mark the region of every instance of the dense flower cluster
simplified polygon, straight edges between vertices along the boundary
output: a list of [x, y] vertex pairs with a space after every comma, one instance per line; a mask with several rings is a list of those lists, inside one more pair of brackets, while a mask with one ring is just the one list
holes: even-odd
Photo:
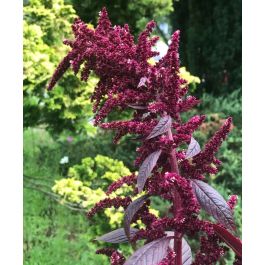
[[167, 255], [166, 258], [165, 258], [157, 265], [171, 265], [173, 262], [176, 254], [175, 254], [173, 250], [170, 250]]
[[117, 209], [120, 207], [122, 207], [126, 208], [129, 204], [131, 202], [131, 198], [128, 197], [124, 198], [116, 197], [118, 198], [111, 198], [113, 199], [108, 198], [104, 199], [97, 203], [94, 207], [90, 209], [89, 213], [87, 215], [88, 219], [89, 218], [93, 217], [96, 213], [103, 209], [113, 207]]
[[[136, 43], [127, 26], [112, 26], [105, 9], [100, 12], [99, 22], [95, 30], [89, 28], [80, 19], [76, 19], [73, 25], [75, 39], [65, 41], [72, 49], [62, 61], [55, 72], [48, 86], [50, 90], [70, 66], [76, 74], [81, 68], [81, 79], [86, 81], [92, 71], [98, 76], [100, 80], [91, 98], [94, 105], [95, 119], [95, 124], [104, 129], [116, 131], [115, 142], [127, 134], [136, 134], [141, 143], [137, 150], [135, 165], [140, 167], [146, 163], [145, 170], [149, 170], [153, 161], [145, 162], [149, 155], [161, 149], [160, 155], [148, 174], [143, 190], [148, 196], [159, 196], [171, 203], [167, 216], [157, 217], [150, 213], [150, 200], [145, 201], [132, 218], [131, 223], [137, 223], [138, 219], [145, 225], [145, 229], [140, 229], [130, 241], [135, 242], [144, 238], [147, 243], [165, 236], [167, 231], [172, 231], [174, 235], [174, 249], [169, 249], [168, 254], [159, 264], [164, 265], [182, 264], [177, 258], [182, 236], [200, 236], [201, 246], [196, 255], [193, 264], [198, 265], [214, 264], [223, 256], [227, 248], [223, 246], [222, 240], [214, 231], [211, 223], [200, 219], [198, 215], [200, 208], [192, 187], [192, 181], [205, 179], [206, 174], [217, 174], [220, 162], [215, 156], [221, 144], [225, 139], [232, 127], [232, 119], [228, 118], [221, 127], [206, 144], [203, 150], [186, 159], [187, 150], [183, 150], [183, 144], [189, 144], [192, 139], [193, 132], [198, 129], [205, 119], [204, 115], [197, 115], [183, 123], [180, 114], [189, 110], [201, 102], [194, 97], [187, 95], [188, 89], [187, 82], [179, 76], [180, 61], [178, 52], [180, 32], [176, 31], [172, 36], [167, 54], [154, 65], [149, 64], [147, 60], [159, 54], [152, 49], [159, 37], [151, 37], [151, 32], [156, 27], [153, 21], [149, 22]], [[130, 196], [124, 197], [106, 198], [95, 205], [88, 213], [89, 219], [100, 210], [109, 207], [127, 209], [132, 200], [132, 196], [137, 192], [137, 174], [123, 177], [115, 182], [108, 189], [105, 195], [109, 195], [125, 184], [133, 186], [135, 192]], [[132, 120], [104, 122], [112, 110], [122, 111], [128, 108], [134, 111]], [[125, 263], [125, 259], [118, 251], [111, 249], [102, 249], [97, 252], [109, 256], [112, 264], [120, 265]], [[160, 125], [160, 120], [164, 117], [170, 117], [166, 129], [152, 137], [150, 135], [156, 127]], [[233, 209], [237, 199], [233, 196], [228, 201], [229, 208]]]
[[127, 184], [129, 186], [135, 183], [136, 179], [136, 177], [134, 173], [133, 174], [126, 176], [123, 177], [112, 183], [108, 188], [106, 192], [106, 195], [110, 195], [113, 191], [114, 192], [125, 184]]
[[201, 245], [200, 252], [197, 253], [195, 259], [194, 264], [200, 265], [207, 264], [215, 264], [224, 254], [227, 249], [226, 248], [219, 245], [219, 240], [217, 236], [213, 235], [211, 236], [205, 237], [201, 237]]
[[123, 265], [125, 261], [125, 257], [120, 253], [116, 250], [111, 248], [102, 248], [104, 249], [100, 249], [96, 251], [96, 254], [103, 254], [109, 257], [110, 257], [111, 265]]
[[236, 205], [238, 200], [238, 196], [236, 195], [232, 195], [229, 197], [229, 201], [228, 199], [227, 203], [232, 210], [233, 210]]

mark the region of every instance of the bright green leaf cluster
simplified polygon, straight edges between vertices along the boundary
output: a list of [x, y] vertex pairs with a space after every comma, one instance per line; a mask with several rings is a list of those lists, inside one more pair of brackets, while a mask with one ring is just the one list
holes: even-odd
[[79, 204], [80, 204], [85, 208], [89, 208], [93, 206], [94, 204], [100, 200], [105, 198], [105, 194], [103, 190], [99, 188], [93, 190], [87, 186], [85, 186], [83, 182], [74, 178], [63, 178], [55, 182], [56, 184], [52, 187], [52, 191], [60, 195], [61, 195], [64, 200]]
[[74, 130], [78, 133], [82, 132], [92, 135], [97, 131], [88, 120], [92, 115], [92, 110], [89, 98], [97, 83], [98, 79], [92, 76], [87, 83], [83, 83], [70, 72], [66, 74], [52, 92], [47, 93], [46, 89], [47, 83], [62, 57], [66, 54], [68, 49], [62, 42], [64, 39], [72, 37], [71, 25], [76, 15], [72, 6], [64, 4], [63, 0], [46, 1], [42, 0], [34, 0], [24, 7], [24, 30], [23, 41], [24, 47], [23, 51], [24, 69], [24, 74], [23, 78], [24, 84], [24, 126], [48, 125], [48, 129], [56, 133], [60, 133], [64, 130]]
[[200, 84], [201, 82], [200, 78], [196, 76], [193, 76], [190, 72], [186, 70], [186, 67], [180, 67], [179, 72], [179, 76], [185, 80], [186, 80], [189, 86], [189, 90], [192, 92], [194, 92], [196, 90], [197, 86], [197, 84]]
[[69, 177], [77, 179], [84, 181], [88, 185], [93, 185], [93, 187], [105, 187], [114, 181], [115, 181], [121, 177], [131, 174], [130, 170], [124, 166], [123, 162], [101, 155], [97, 155], [94, 159], [90, 157], [87, 157], [82, 160], [81, 164], [76, 165], [70, 168], [68, 173]]
[[195, 83], [196, 83], [200, 84], [201, 82], [199, 77], [191, 75], [191, 73], [185, 69], [187, 68], [185, 67], [180, 67], [179, 72], [180, 77], [186, 80], [188, 84]]
[[[82, 159], [82, 163], [69, 168], [68, 174], [69, 178], [64, 178], [57, 180], [52, 188], [53, 192], [62, 196], [62, 203], [65, 201], [75, 203], [87, 209], [92, 207], [99, 201], [107, 197], [104, 191], [109, 184], [123, 176], [131, 174], [130, 170], [124, 166], [123, 162], [109, 158], [106, 156], [98, 155], [94, 158], [88, 157]], [[105, 215], [109, 218], [109, 224], [114, 227], [121, 225], [123, 218], [124, 212], [122, 208], [115, 210], [111, 208], [104, 211]], [[124, 185], [109, 196], [114, 197], [132, 191], [132, 188]], [[152, 209], [152, 213], [158, 216], [158, 211]], [[138, 225], [143, 226], [140, 222]]]

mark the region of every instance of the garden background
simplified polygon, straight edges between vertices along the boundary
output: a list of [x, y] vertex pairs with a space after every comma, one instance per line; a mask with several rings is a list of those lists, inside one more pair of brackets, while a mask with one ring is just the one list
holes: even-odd
[[[106, 5], [111, 21], [115, 25], [128, 23], [136, 38], [149, 20], [154, 19], [158, 25], [155, 34], [159, 35], [161, 40], [157, 48], [163, 55], [171, 33], [177, 29], [181, 29], [180, 54], [182, 65], [181, 74], [189, 83], [191, 92], [203, 100], [194, 112], [207, 114], [207, 119], [196, 134], [196, 138], [201, 144], [221, 125], [224, 118], [231, 115], [234, 121], [232, 133], [219, 152], [219, 158], [224, 162], [218, 175], [209, 175], [208, 179], [226, 199], [231, 194], [239, 194], [239, 203], [235, 211], [236, 222], [241, 234], [241, 82], [241, 1], [209, 0], [204, 1], [188, 0], [115, 0], [111, 1], [75, 0], [24, 0], [24, 19], [23, 23], [24, 39], [24, 85], [23, 89], [24, 101], [24, 241], [24, 265], [59, 265], [109, 264], [104, 256], [95, 255], [95, 251], [100, 243], [92, 241], [95, 237], [121, 225], [123, 213], [109, 210], [90, 221], [86, 220], [85, 213], [90, 207], [104, 196], [103, 191], [112, 181], [135, 170], [133, 163], [137, 144], [125, 137], [116, 147], [112, 142], [112, 134], [94, 128], [92, 124], [93, 114], [89, 97], [98, 80], [96, 76], [92, 76], [87, 83], [83, 83], [69, 71], [52, 91], [48, 92], [46, 88], [47, 83], [61, 58], [67, 53], [67, 47], [61, 42], [66, 38], [71, 38], [71, 24], [77, 15], [87, 23], [89, 28], [96, 25], [98, 14], [102, 7]], [[155, 213], [163, 214], [164, 205], [157, 199], [151, 202]], [[231, 264], [232, 253], [230, 251], [220, 264]], [[131, 250], [127, 245], [118, 246], [125, 254], [129, 254]], [[132, 113], [128, 113], [123, 118], [128, 118]], [[195, 241], [190, 247], [196, 247]]]

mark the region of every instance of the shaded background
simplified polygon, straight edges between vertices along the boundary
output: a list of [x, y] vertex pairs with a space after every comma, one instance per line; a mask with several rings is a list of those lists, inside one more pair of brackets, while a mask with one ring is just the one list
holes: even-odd
[[[195, 136], [202, 146], [227, 116], [232, 115], [234, 122], [234, 128], [229, 138], [223, 145], [218, 156], [224, 162], [218, 175], [207, 176], [210, 183], [215, 186], [225, 198], [232, 194], [239, 194], [239, 204], [236, 208], [235, 214], [240, 236], [241, 230], [241, 49], [241, 1], [207, 0], [203, 1], [189, 0], [174, 1], [170, 0], [122, 0], [116, 1], [64, 0], [24, 0], [24, 105], [24, 263], [29, 265], [78, 264], [108, 264], [105, 257], [93, 254], [100, 244], [90, 241], [95, 237], [121, 225], [122, 212], [106, 212], [97, 216], [90, 223], [86, 220], [85, 213], [93, 204], [101, 198], [106, 186], [111, 182], [127, 172], [135, 170], [133, 163], [137, 144], [123, 139], [118, 146], [112, 145], [112, 134], [94, 128], [91, 123], [93, 116], [89, 97], [98, 80], [93, 74], [87, 83], [83, 83], [69, 71], [57, 85], [54, 90], [48, 93], [45, 88], [58, 63], [69, 49], [62, 44], [64, 38], [72, 38], [71, 25], [75, 17], [80, 16], [91, 27], [96, 24], [99, 10], [106, 5], [113, 25], [128, 23], [136, 39], [139, 34], [149, 20], [153, 19], [159, 24], [154, 34], [159, 35], [161, 39], [161, 53], [165, 47], [172, 33], [177, 29], [181, 29], [180, 56], [182, 66], [187, 68], [183, 73], [189, 82], [191, 92], [202, 99], [202, 103], [194, 110], [182, 117], [184, 121], [196, 113], [207, 113], [207, 119]], [[162, 216], [166, 207], [160, 200], [153, 200], [152, 205], [154, 211], [158, 210]], [[231, 264], [233, 254], [229, 252], [219, 264]], [[130, 254], [131, 250], [126, 244], [118, 247], [126, 254]], [[196, 242], [190, 239], [190, 243], [193, 249], [197, 247]], [[124, 119], [131, 117], [129, 112], [120, 117]]]

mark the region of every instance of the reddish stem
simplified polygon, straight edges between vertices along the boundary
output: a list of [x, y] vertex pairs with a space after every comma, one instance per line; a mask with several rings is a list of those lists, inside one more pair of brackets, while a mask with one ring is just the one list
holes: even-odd
[[[178, 232], [175, 229], [174, 238], [174, 251], [176, 255], [174, 262], [174, 265], [182, 265], [182, 235]], [[181, 198], [177, 190], [174, 187], [173, 192], [173, 201], [174, 217], [177, 217], [178, 214], [181, 209]], [[176, 157], [176, 153], [175, 149], [172, 149], [170, 154], [170, 158], [171, 170], [176, 173], [179, 174], [179, 170]], [[174, 140], [173, 139], [171, 128], [169, 128], [168, 132], [168, 136], [170, 140]]]

